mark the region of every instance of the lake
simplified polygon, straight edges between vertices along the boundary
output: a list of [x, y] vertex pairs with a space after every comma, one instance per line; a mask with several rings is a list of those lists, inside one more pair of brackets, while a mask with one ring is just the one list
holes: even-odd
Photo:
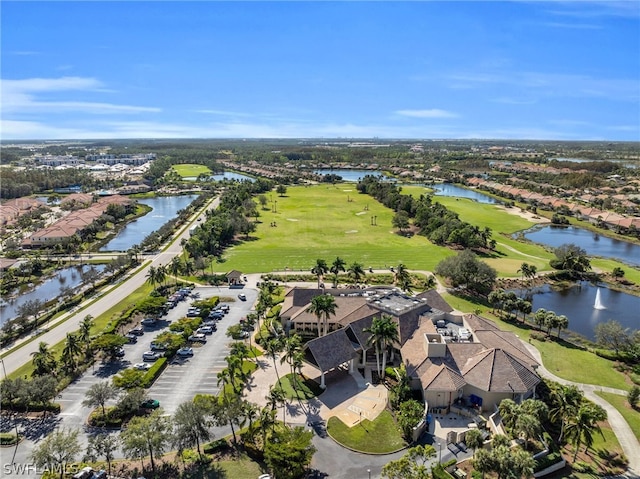
[[100, 251], [127, 251], [133, 246], [140, 243], [146, 237], [153, 232], [159, 229], [168, 221], [176, 217], [179, 210], [186, 208], [193, 201], [197, 198], [197, 195], [184, 195], [182, 196], [165, 196], [161, 197], [140, 199], [138, 202], [151, 207], [152, 211], [141, 217], [127, 224], [116, 236], [100, 249]]
[[525, 231], [523, 236], [531, 241], [553, 247], [558, 247], [564, 244], [573, 243], [585, 250], [589, 256], [598, 256], [608, 258], [617, 259], [630, 265], [640, 266], [640, 246], [632, 243], [610, 238], [582, 228], [571, 226], [567, 227], [549, 226], [544, 226]]
[[[209, 176], [208, 179], [210, 181], [219, 181], [228, 180], [245, 181], [243, 180], [254, 182], [255, 178], [245, 175], [239, 173], [231, 172], [225, 172], [222, 174], [218, 174]], [[183, 180], [188, 181], [196, 181], [198, 177], [184, 177]]]
[[460, 197], [463, 198], [471, 199], [480, 203], [493, 204], [498, 204], [502, 202], [493, 198], [478, 191], [464, 188], [448, 183], [439, 183], [441, 184], [425, 185], [429, 188], [434, 189], [434, 196]]
[[375, 170], [351, 169], [318, 169], [313, 171], [313, 173], [321, 175], [333, 174], [342, 177], [342, 180], [348, 182], [358, 182], [364, 177], [368, 175], [375, 176], [382, 176], [381, 173]]
[[[567, 316], [569, 320], [569, 330], [577, 333], [595, 342], [595, 325], [612, 319], [619, 322], [625, 327], [634, 330], [640, 329], [640, 297], [635, 296], [603, 287], [599, 288], [587, 282], [583, 282], [566, 289], [560, 290], [555, 290], [549, 285], [535, 288], [536, 294], [533, 295], [532, 308], [533, 313], [540, 308]], [[594, 309], [595, 300], [598, 288], [601, 293], [601, 301], [606, 309]], [[518, 295], [523, 295], [522, 291], [518, 291]]]
[[92, 268], [99, 272], [104, 271], [105, 265], [84, 265], [80, 266], [67, 267], [57, 271], [55, 276], [38, 285], [32, 290], [26, 293], [18, 295], [13, 301], [7, 298], [3, 298], [8, 302], [8, 305], [0, 309], [0, 324], [4, 324], [7, 321], [16, 317], [18, 308], [23, 305], [28, 301], [38, 299], [44, 302], [51, 300], [59, 296], [62, 289], [66, 288], [77, 289], [82, 283], [82, 274], [87, 272]]

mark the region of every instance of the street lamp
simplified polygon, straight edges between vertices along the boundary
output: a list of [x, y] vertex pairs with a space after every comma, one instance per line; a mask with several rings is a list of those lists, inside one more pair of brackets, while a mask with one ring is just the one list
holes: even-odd
[[439, 465], [441, 462], [441, 448], [442, 444], [439, 442], [437, 442], [438, 450], [439, 454], [438, 458], [439, 456]]
[[371, 469], [367, 469], [368, 477], [368, 479], [371, 479]]

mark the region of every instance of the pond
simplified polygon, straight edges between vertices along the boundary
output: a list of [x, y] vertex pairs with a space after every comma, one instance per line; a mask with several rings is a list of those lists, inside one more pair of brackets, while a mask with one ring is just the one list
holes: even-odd
[[[630, 330], [640, 329], [640, 297], [635, 296], [604, 287], [598, 287], [586, 282], [582, 282], [561, 290], [556, 290], [548, 285], [536, 288], [532, 300], [532, 311], [542, 308], [552, 311], [559, 315], [565, 315], [569, 320], [569, 330], [577, 333], [591, 340], [595, 341], [595, 325], [614, 319]], [[597, 290], [600, 290], [600, 300], [605, 309], [595, 309]], [[523, 295], [522, 290], [518, 294]]]
[[137, 219], [127, 224], [116, 236], [100, 249], [100, 251], [126, 251], [135, 245], [140, 243], [143, 239], [153, 232], [159, 229], [169, 220], [176, 217], [179, 210], [186, 208], [193, 201], [197, 198], [197, 195], [185, 195], [181, 196], [168, 196], [142, 199], [138, 200], [140, 204], [148, 205], [153, 209], [144, 216]]
[[572, 226], [568, 227], [548, 226], [543, 226], [528, 230], [524, 232], [525, 238], [535, 242], [556, 248], [564, 244], [572, 243], [584, 249], [588, 255], [616, 259], [621, 261], [630, 265], [640, 266], [640, 246], [633, 243], [610, 238], [582, 228]]
[[83, 283], [82, 279], [84, 274], [92, 268], [101, 273], [104, 269], [106, 265], [84, 265], [67, 267], [56, 271], [55, 276], [38, 285], [32, 290], [26, 293], [17, 295], [16, 299], [4, 298], [8, 304], [0, 309], [0, 325], [17, 316], [18, 309], [28, 301], [38, 299], [44, 302], [54, 299], [59, 296], [67, 288], [74, 290]]
[[[221, 181], [225, 180], [246, 181], [244, 180], [254, 182], [255, 178], [245, 175], [238, 173], [228, 171], [221, 174], [217, 174], [209, 176], [208, 179], [210, 181]], [[184, 177], [183, 180], [188, 181], [196, 181], [198, 177]]]
[[502, 202], [493, 198], [478, 191], [464, 188], [448, 183], [439, 183], [441, 184], [425, 185], [434, 190], [434, 195], [439, 196], [458, 197], [471, 199], [480, 203], [493, 204], [498, 204]]
[[381, 173], [375, 170], [351, 169], [318, 169], [313, 171], [315, 174], [324, 175], [332, 174], [342, 177], [342, 180], [348, 182], [358, 182], [364, 177], [368, 175], [375, 176], [382, 176]]

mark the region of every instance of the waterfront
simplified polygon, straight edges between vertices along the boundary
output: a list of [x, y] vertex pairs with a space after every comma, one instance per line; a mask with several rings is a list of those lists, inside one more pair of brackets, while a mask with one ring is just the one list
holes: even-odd
[[135, 245], [140, 243], [144, 238], [161, 227], [169, 220], [176, 217], [179, 211], [187, 207], [193, 201], [197, 198], [197, 195], [183, 195], [181, 196], [164, 196], [152, 198], [147, 198], [138, 200], [140, 204], [146, 205], [152, 208], [149, 213], [128, 223], [116, 236], [100, 249], [100, 251], [126, 251]]
[[427, 185], [427, 187], [433, 189], [435, 196], [440, 196], [457, 197], [471, 199], [480, 203], [493, 204], [498, 204], [501, 202], [491, 197], [476, 190], [466, 189], [450, 183], [438, 183], [440, 184]]
[[589, 256], [595, 256], [616, 259], [633, 266], [640, 266], [640, 246], [633, 243], [615, 239], [581, 228], [573, 226], [566, 227], [552, 226], [535, 227], [535, 228], [523, 232], [525, 238], [534, 242], [555, 248], [565, 244], [572, 243], [584, 249]]
[[29, 301], [38, 299], [44, 303], [60, 296], [64, 291], [68, 290], [75, 293], [80, 285], [83, 283], [83, 276], [92, 269], [101, 274], [106, 265], [84, 265], [67, 267], [56, 271], [54, 276], [37, 285], [31, 290], [25, 293], [16, 295], [16, 298], [3, 298], [7, 301], [7, 305], [0, 309], [0, 324], [4, 324], [7, 321], [16, 317], [20, 307]]
[[[587, 282], [580, 282], [567, 288], [557, 289], [548, 284], [534, 288], [532, 298], [532, 311], [542, 308], [548, 311], [553, 311], [559, 315], [565, 315], [569, 320], [569, 330], [579, 334], [595, 342], [595, 328], [597, 324], [611, 320], [615, 320], [631, 330], [640, 330], [640, 297], [628, 294], [602, 286], [598, 287]], [[599, 288], [600, 298], [604, 309], [595, 309], [596, 295]], [[518, 295], [525, 295], [527, 291], [519, 290]]]

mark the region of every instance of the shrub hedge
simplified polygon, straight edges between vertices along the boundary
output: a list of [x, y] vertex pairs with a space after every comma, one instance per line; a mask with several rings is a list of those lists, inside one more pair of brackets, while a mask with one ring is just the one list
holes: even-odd
[[216, 440], [206, 444], [203, 448], [204, 454], [213, 454], [226, 451], [229, 447], [229, 444], [226, 439], [223, 438]]
[[17, 437], [15, 433], [11, 432], [6, 432], [8, 433], [0, 433], [0, 445], [12, 445], [16, 443], [16, 439]]
[[157, 359], [152, 367], [148, 370], [143, 378], [142, 383], [142, 387], [149, 388], [165, 368], [168, 360], [167, 356]]

